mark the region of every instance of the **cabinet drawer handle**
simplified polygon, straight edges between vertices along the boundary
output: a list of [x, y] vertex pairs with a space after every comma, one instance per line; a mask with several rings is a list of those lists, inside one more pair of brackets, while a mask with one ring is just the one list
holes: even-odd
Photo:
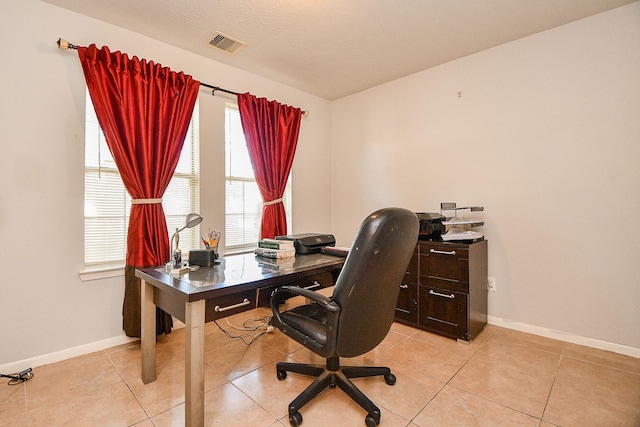
[[313, 284], [303, 288], [301, 289], [309, 290], [321, 287], [321, 284], [319, 282], [315, 281], [314, 280]]
[[400, 287], [402, 289], [407, 289], [408, 287], [408, 285], [406, 284], [401, 284]]
[[441, 251], [433, 249], [430, 249], [430, 253], [447, 255], [451, 255], [455, 256], [456, 254], [455, 250], [451, 251]]
[[215, 306], [214, 309], [216, 312], [222, 312], [235, 309], [241, 307], [245, 306], [250, 304], [250, 301], [246, 298], [244, 298], [243, 302], [236, 304], [224, 307], [221, 307], [218, 305]]
[[433, 295], [447, 298], [452, 299], [456, 298], [454, 294], [449, 294], [449, 295], [436, 292], [432, 290], [429, 290], [429, 294]]

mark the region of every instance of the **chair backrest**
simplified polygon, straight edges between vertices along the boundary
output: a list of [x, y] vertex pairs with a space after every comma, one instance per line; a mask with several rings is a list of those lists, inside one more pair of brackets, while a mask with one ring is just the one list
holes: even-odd
[[336, 354], [341, 357], [354, 357], [365, 353], [376, 347], [386, 336], [393, 322], [401, 282], [416, 246], [418, 236], [419, 224], [417, 216], [411, 211], [401, 208], [384, 208], [373, 213], [363, 221], [336, 283], [332, 298], [341, 308], [337, 337]]

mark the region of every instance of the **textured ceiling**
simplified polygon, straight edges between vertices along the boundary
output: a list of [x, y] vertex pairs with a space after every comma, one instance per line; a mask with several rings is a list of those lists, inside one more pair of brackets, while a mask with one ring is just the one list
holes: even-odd
[[[271, 79], [330, 100], [336, 99], [461, 57], [633, 2], [638, 0], [182, 0], [42, 0], [117, 25], [198, 54]], [[233, 56], [209, 46], [208, 42], [217, 30], [248, 44]], [[68, 40], [77, 44], [100, 44], [100, 40]]]

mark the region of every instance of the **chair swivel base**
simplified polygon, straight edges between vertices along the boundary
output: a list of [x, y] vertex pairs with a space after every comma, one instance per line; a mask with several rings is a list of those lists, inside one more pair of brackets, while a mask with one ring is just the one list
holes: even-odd
[[388, 385], [395, 385], [396, 378], [387, 367], [373, 367], [365, 366], [359, 367], [351, 366], [342, 368], [339, 364], [339, 357], [327, 358], [327, 366], [279, 362], [276, 367], [278, 380], [284, 380], [289, 372], [315, 377], [314, 382], [305, 389], [288, 407], [289, 420], [292, 427], [296, 427], [302, 423], [302, 416], [299, 411], [302, 407], [328, 387], [333, 388], [337, 386], [368, 413], [365, 419], [366, 427], [374, 427], [380, 424], [380, 409], [375, 405], [351, 382], [349, 378], [357, 378], [377, 376], [383, 376]]

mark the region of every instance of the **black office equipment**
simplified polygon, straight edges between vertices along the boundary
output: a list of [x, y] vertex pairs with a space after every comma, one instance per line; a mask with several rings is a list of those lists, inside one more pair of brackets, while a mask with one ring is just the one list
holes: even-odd
[[297, 254], [302, 254], [319, 253], [323, 247], [331, 246], [335, 246], [335, 237], [329, 234], [307, 233], [302, 234], [298, 234], [282, 236], [276, 236], [276, 240], [290, 240], [294, 242], [294, 246]]
[[[365, 422], [368, 427], [380, 424], [380, 410], [348, 379], [382, 375], [389, 386], [395, 384], [396, 379], [388, 367], [340, 367], [340, 358], [359, 356], [375, 348], [386, 336], [393, 322], [401, 282], [416, 246], [419, 227], [418, 217], [412, 212], [401, 208], [386, 208], [375, 212], [364, 220], [338, 277], [332, 296], [328, 297], [310, 290], [294, 286], [286, 286], [276, 289], [271, 299], [271, 307], [274, 314], [272, 324], [284, 333], [320, 356], [326, 358], [326, 366], [279, 362], [277, 366], [277, 378], [284, 381], [289, 371], [318, 378], [288, 406], [290, 424], [295, 427], [303, 421], [299, 410], [327, 387], [339, 387], [367, 412]], [[279, 312], [280, 304], [285, 298], [300, 294], [314, 302], [283, 312]]]
[[446, 219], [443, 215], [436, 213], [432, 213], [420, 212], [415, 214], [417, 215], [420, 223], [419, 238], [423, 240], [436, 240], [440, 238], [441, 234], [445, 232], [445, 227], [442, 222]]
[[212, 267], [216, 262], [218, 255], [216, 251], [208, 249], [203, 250], [191, 250], [189, 253], [189, 264], [193, 266]]

